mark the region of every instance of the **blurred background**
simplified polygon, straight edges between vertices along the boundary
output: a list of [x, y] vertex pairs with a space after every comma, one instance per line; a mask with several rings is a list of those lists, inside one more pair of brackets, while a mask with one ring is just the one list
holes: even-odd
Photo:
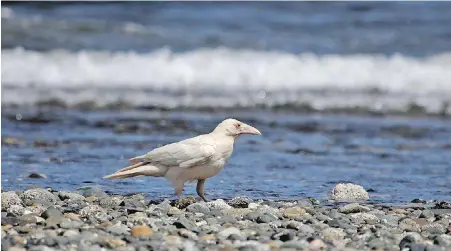
[[378, 111], [396, 110], [405, 111], [414, 103], [432, 112], [440, 112], [450, 97], [451, 33], [450, 4], [441, 2], [329, 3], [315, 2], [263, 3], [253, 2], [247, 3], [118, 2], [114, 3], [4, 3], [2, 10], [2, 85], [7, 95], [3, 95], [3, 104], [29, 104], [56, 99], [70, 106], [90, 101], [100, 106], [122, 101], [132, 106], [183, 107], [283, 106], [304, 105], [316, 109], [360, 107]]
[[[446, 2], [197, 2], [104, 2], [100, 3], [2, 2], [2, 62], [2, 189], [46, 184], [59, 189], [74, 189], [85, 183], [99, 185], [112, 192], [132, 191], [149, 193], [153, 196], [164, 196], [172, 191], [163, 181], [140, 178], [124, 181], [102, 181], [102, 176], [127, 164], [125, 159], [143, 153], [157, 146], [209, 131], [222, 119], [233, 116], [262, 130], [264, 137], [239, 139], [236, 152], [226, 169], [206, 187], [219, 187], [212, 196], [225, 197], [240, 193], [253, 197], [269, 198], [324, 197], [331, 186], [340, 181], [357, 182], [374, 192], [375, 201], [406, 201], [420, 197], [439, 199], [451, 195], [450, 121], [451, 107], [451, 4]], [[29, 173], [43, 174], [47, 179], [29, 179]]]

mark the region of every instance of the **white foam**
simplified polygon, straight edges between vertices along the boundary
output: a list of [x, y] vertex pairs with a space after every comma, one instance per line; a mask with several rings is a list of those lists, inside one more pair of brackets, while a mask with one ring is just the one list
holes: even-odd
[[14, 17], [14, 13], [12, 9], [7, 7], [1, 7], [1, 18], [4, 19], [9, 19]]
[[[72, 102], [89, 99], [105, 102], [121, 99], [137, 104], [157, 105], [220, 106], [242, 105], [247, 106], [263, 103], [272, 105], [279, 104], [309, 102], [317, 108], [338, 107], [345, 107], [358, 105], [381, 109], [406, 106], [409, 102], [415, 102], [432, 110], [440, 109], [442, 103], [447, 100], [451, 100], [451, 52], [420, 59], [399, 55], [389, 57], [378, 55], [330, 55], [320, 56], [312, 54], [295, 55], [287, 53], [244, 50], [235, 50], [226, 48], [208, 49], [200, 49], [183, 53], [175, 53], [165, 48], [146, 54], [139, 54], [135, 52], [122, 52], [118, 53], [85, 51], [77, 52], [60, 51], [41, 52], [18, 49], [2, 51], [2, 86], [13, 86], [17, 89], [4, 88], [3, 102], [19, 104], [48, 98], [52, 96]], [[23, 100], [23, 92], [28, 90], [33, 86], [46, 92], [33, 92], [27, 100]], [[172, 91], [177, 99], [169, 100], [158, 91]], [[70, 92], [66, 89], [77, 89]], [[147, 93], [141, 90], [152, 90]]]

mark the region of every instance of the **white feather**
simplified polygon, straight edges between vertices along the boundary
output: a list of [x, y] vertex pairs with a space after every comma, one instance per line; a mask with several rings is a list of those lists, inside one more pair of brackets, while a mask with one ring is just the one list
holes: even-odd
[[163, 176], [169, 180], [177, 189], [183, 188], [184, 183], [194, 180], [203, 180], [212, 177], [221, 171], [233, 152], [233, 147], [236, 137], [243, 133], [260, 134], [259, 130], [233, 119], [227, 119], [219, 124], [211, 133], [184, 140], [157, 148], [143, 155], [130, 159], [133, 162], [141, 162], [118, 171], [104, 178], [125, 178], [143, 175], [150, 176]]

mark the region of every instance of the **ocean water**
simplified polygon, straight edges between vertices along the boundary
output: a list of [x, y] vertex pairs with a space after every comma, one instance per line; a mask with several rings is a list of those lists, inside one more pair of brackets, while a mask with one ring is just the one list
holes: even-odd
[[374, 111], [407, 111], [412, 104], [419, 105], [429, 112], [450, 112], [451, 79], [451, 4], [445, 2], [327, 3], [314, 2], [280, 3], [183, 3], [179, 2], [157, 3], [5, 3], [2, 8], [2, 105], [31, 105], [52, 100], [62, 101], [70, 107], [85, 102], [96, 102], [99, 106], [123, 101], [133, 106], [172, 107], [262, 107], [307, 105], [317, 110], [358, 107]]
[[[233, 157], [222, 173], [207, 182], [208, 195], [215, 197], [245, 195], [256, 198], [291, 199], [310, 196], [325, 198], [335, 183], [342, 181], [356, 182], [371, 190], [372, 200], [386, 202], [406, 202], [413, 199], [449, 199], [451, 195], [451, 154], [450, 150], [451, 124], [449, 117], [451, 110], [451, 4], [444, 2], [349, 2], [345, 3], [301, 2], [253, 2], [193, 3], [176, 2], [42, 3], [2, 2], [2, 68], [2, 189], [22, 189], [35, 185], [71, 190], [84, 185], [98, 185], [112, 193], [145, 192], [154, 197], [172, 196], [172, 190], [163, 180], [144, 177], [120, 181], [104, 181], [101, 177], [126, 165], [126, 159], [146, 152], [157, 146], [208, 132], [225, 117], [236, 117], [262, 130], [264, 136], [239, 138]], [[32, 172], [45, 173], [49, 179], [30, 179], [25, 177]], [[195, 193], [189, 185], [187, 193]]]
[[[111, 111], [43, 110], [34, 110], [18, 108], [7, 108], [2, 111], [2, 184], [3, 190], [22, 189], [35, 185], [61, 190], [73, 190], [85, 186], [98, 186], [112, 193], [121, 194], [143, 192], [153, 199], [174, 198], [174, 190], [163, 178], [142, 177], [120, 180], [103, 180], [103, 176], [129, 165], [128, 159], [145, 153], [153, 148], [211, 131], [219, 121], [230, 116], [251, 124], [262, 132], [262, 136], [242, 136], [237, 140], [233, 155], [221, 173], [207, 180], [206, 185], [207, 195], [212, 198], [230, 198], [236, 196], [248, 196], [255, 199], [296, 199], [308, 197], [326, 199], [337, 182], [351, 182], [360, 184], [370, 191], [371, 200], [375, 202], [394, 203], [408, 202], [416, 198], [445, 200], [451, 197], [451, 143], [451, 129], [449, 120], [396, 117], [367, 117], [344, 115], [317, 115], [281, 114], [258, 111], [208, 113], [204, 112], [144, 111]], [[31, 179], [26, 176], [32, 172], [47, 175], [48, 179]], [[184, 195], [195, 195], [195, 184], [187, 184]]]

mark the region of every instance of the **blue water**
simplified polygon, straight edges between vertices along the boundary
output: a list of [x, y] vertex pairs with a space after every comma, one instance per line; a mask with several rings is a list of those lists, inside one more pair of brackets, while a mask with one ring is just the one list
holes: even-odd
[[2, 49], [20, 46], [32, 50], [49, 50], [53, 49], [127, 51], [147, 52], [167, 46], [177, 51], [186, 51], [204, 47], [214, 48], [220, 46], [237, 49], [278, 50], [293, 53], [336, 54], [390, 54], [399, 53], [407, 55], [423, 56], [451, 50], [451, 18], [449, 14], [451, 10], [451, 4], [446, 2], [346, 2], [327, 3], [317, 2], [251, 2], [199, 3], [165, 2], [152, 3], [146, 2], [129, 2], [125, 3], [7, 3], [2, 5], [12, 9], [14, 18], [4, 19], [2, 27]]
[[[41, 3], [9, 2], [2, 5], [2, 190], [23, 189], [35, 185], [57, 189], [73, 190], [85, 185], [98, 186], [112, 193], [144, 192], [156, 199], [174, 196], [171, 187], [162, 179], [143, 177], [118, 181], [102, 180], [103, 176], [128, 165], [126, 159], [146, 152], [157, 146], [211, 131], [223, 118], [235, 117], [260, 129], [262, 137], [243, 136], [236, 144], [236, 150], [223, 172], [206, 182], [208, 197], [227, 198], [240, 195], [268, 199], [325, 198], [337, 182], [355, 182], [371, 190], [371, 200], [379, 202], [407, 202], [415, 198], [448, 200], [451, 196], [451, 123], [449, 119], [451, 94], [451, 4], [446, 2], [214, 2]], [[48, 179], [25, 178], [32, 172], [46, 174]], [[194, 187], [190, 184], [184, 194], [194, 194]]]
[[[219, 198], [228, 198], [241, 195], [265, 199], [295, 199], [310, 196], [325, 200], [335, 184], [339, 182], [351, 182], [363, 185], [367, 189], [373, 189], [371, 200], [382, 202], [407, 202], [415, 198], [430, 199], [448, 199], [451, 194], [451, 146], [449, 140], [451, 133], [450, 120], [394, 117], [340, 116], [281, 114], [269, 113], [265, 111], [216, 113], [192, 112], [147, 112], [143, 111], [103, 112], [98, 111], [86, 112], [53, 110], [50, 117], [40, 116], [51, 120], [43, 123], [33, 123], [28, 120], [38, 114], [34, 112], [8, 109], [2, 116], [2, 136], [16, 137], [20, 140], [18, 145], [2, 145], [2, 188], [6, 190], [13, 189], [25, 189], [35, 184], [45, 187], [73, 190], [85, 185], [98, 186], [112, 193], [144, 192], [154, 199], [173, 197], [173, 190], [164, 179], [143, 177], [117, 181], [103, 180], [103, 176], [128, 165], [127, 159], [145, 153], [153, 148], [210, 131], [220, 121], [229, 116], [240, 119], [260, 129], [262, 136], [243, 136], [237, 140], [233, 156], [221, 173], [207, 181], [208, 196]], [[33, 172], [47, 175], [49, 179], [29, 179], [24, 176]], [[194, 194], [194, 185], [188, 185], [184, 194]], [[125, 125], [136, 126], [129, 131], [120, 131]], [[37, 140], [48, 142], [47, 146], [34, 145]], [[21, 114], [22, 120], [17, 120], [15, 114]]]

